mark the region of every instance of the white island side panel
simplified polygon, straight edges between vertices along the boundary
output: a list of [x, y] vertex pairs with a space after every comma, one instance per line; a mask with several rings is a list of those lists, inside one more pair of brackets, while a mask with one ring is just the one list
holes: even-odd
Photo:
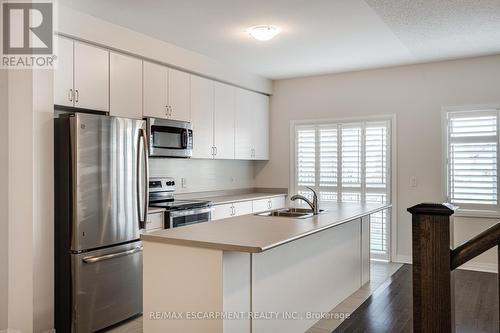
[[[353, 221], [295, 241], [258, 254], [252, 254], [252, 311], [256, 312], [279, 313], [295, 313], [299, 315], [309, 312], [328, 312], [354, 292], [361, 287], [362, 254], [361, 247], [361, 218]], [[284, 332], [291, 333], [302, 333], [312, 326], [318, 319], [284, 320], [252, 320], [252, 333], [266, 333]]]
[[[223, 313], [223, 252], [218, 250], [145, 241], [143, 257], [143, 329], [145, 333], [188, 332], [223, 333], [223, 321], [221, 320], [188, 318], [188, 314], [199, 313], [205, 314], [212, 313]], [[173, 312], [180, 313], [183, 317], [174, 319], [166, 317]]]

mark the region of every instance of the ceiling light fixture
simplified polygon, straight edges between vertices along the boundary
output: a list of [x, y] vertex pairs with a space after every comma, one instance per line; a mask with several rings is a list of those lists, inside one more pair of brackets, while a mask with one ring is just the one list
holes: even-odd
[[281, 32], [281, 30], [279, 27], [272, 25], [258, 25], [260, 26], [256, 26], [248, 28], [248, 32], [251, 36], [257, 40], [262, 41], [266, 41], [271, 39]]

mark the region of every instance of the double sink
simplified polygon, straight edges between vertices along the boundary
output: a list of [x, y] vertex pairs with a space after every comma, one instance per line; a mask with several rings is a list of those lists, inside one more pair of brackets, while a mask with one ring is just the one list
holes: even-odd
[[[285, 209], [281, 209], [270, 211], [268, 211], [256, 214], [254, 214], [258, 216], [275, 217], [279, 217], [296, 218], [301, 219], [310, 217], [314, 216], [313, 211], [312, 209], [300, 208], [283, 208]], [[319, 210], [320, 214], [324, 212], [324, 210]]]

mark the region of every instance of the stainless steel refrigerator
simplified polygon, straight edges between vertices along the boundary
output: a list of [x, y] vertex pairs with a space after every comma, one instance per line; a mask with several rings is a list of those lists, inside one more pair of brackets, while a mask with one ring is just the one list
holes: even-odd
[[148, 157], [145, 121], [90, 114], [75, 113], [62, 115], [55, 119], [54, 134], [55, 180], [55, 325], [57, 332], [71, 332], [82, 333], [93, 332], [117, 323], [142, 312], [142, 245], [138, 237], [147, 215], [148, 197]]

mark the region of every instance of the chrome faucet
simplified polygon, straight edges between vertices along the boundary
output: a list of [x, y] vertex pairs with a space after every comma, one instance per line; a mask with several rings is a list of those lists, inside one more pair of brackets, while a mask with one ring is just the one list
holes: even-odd
[[313, 192], [313, 201], [311, 202], [310, 200], [303, 196], [298, 194], [294, 195], [289, 199], [292, 201], [294, 201], [298, 199], [304, 201], [310, 206], [312, 210], [314, 215], [318, 215], [319, 214], [319, 210], [318, 197], [316, 191], [309, 187], [306, 187]]

